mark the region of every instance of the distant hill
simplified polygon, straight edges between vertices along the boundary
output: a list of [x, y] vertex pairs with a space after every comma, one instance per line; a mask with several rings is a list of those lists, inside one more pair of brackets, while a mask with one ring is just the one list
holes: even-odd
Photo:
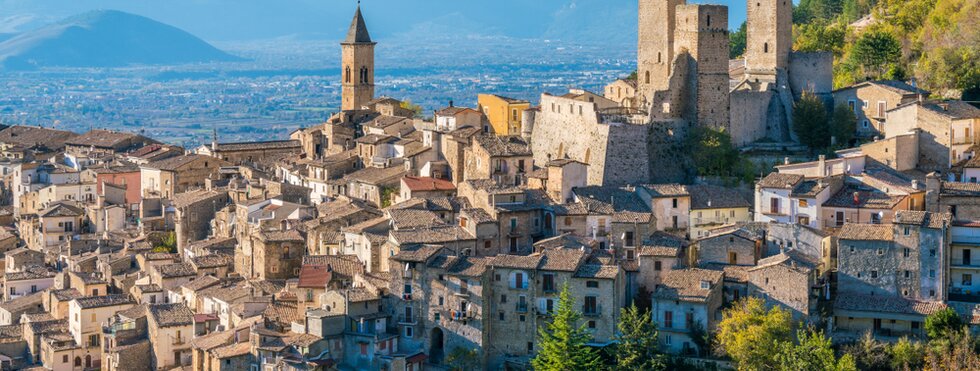
[[16, 70], [43, 67], [119, 67], [133, 65], [163, 65], [229, 61], [241, 61], [242, 59], [219, 50], [193, 35], [174, 27], [137, 15], [111, 10], [100, 10], [86, 13], [34, 30], [25, 32], [0, 42], [0, 68]]

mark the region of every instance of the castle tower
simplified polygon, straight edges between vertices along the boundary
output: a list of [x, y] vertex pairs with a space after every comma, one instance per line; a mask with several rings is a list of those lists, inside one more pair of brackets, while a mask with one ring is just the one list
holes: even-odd
[[668, 89], [671, 65], [673, 61], [674, 41], [675, 11], [676, 6], [684, 4], [686, 0], [639, 0], [638, 39], [638, 66], [637, 70], [638, 88], [637, 95], [641, 105], [650, 104], [652, 91]]
[[349, 110], [360, 109], [364, 103], [371, 101], [374, 96], [374, 48], [376, 43], [372, 42], [361, 13], [360, 6], [358, 6], [345, 40], [341, 43], [342, 47], [342, 110]]
[[778, 69], [786, 71], [789, 65], [789, 57], [792, 50], [792, 0], [747, 0], [747, 36], [745, 57], [746, 61], [746, 73], [749, 78], [770, 81], [775, 81], [775, 71]]
[[674, 55], [688, 55], [688, 74], [687, 79], [689, 99], [694, 99], [696, 105], [686, 104], [688, 111], [684, 114], [688, 119], [702, 126], [729, 130], [730, 115], [729, 62], [728, 7], [719, 5], [679, 5], [676, 9], [676, 26], [674, 38]]

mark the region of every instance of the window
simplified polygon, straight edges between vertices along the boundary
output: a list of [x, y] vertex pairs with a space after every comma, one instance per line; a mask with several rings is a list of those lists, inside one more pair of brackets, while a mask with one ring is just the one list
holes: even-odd
[[542, 290], [545, 292], [554, 292], [555, 290], [554, 279], [554, 275], [552, 274], [544, 274], [542, 277]]
[[872, 272], [871, 270], [871, 278], [877, 278], [878, 276], [878, 272], [877, 270], [873, 270]]
[[877, 117], [885, 117], [886, 106], [886, 102], [884, 101], [878, 101], [877, 104]]
[[876, 254], [879, 255], [883, 255], [884, 252], [882, 248], [878, 248], [876, 251]]
[[592, 320], [588, 321], [588, 328], [593, 329], [597, 328], [596, 327], [596, 321]]
[[664, 322], [663, 324], [665, 328], [672, 328], [673, 326], [673, 315], [672, 311], [665, 311], [664, 314]]
[[498, 314], [498, 320], [500, 321], [504, 321], [505, 319], [505, 313], [503, 311], [499, 311]]
[[533, 342], [527, 342], [527, 352], [529, 353], [533, 352]]
[[800, 199], [798, 203], [798, 206], [801, 207], [808, 207], [808, 201], [805, 199]]
[[662, 269], [662, 262], [658, 260], [654, 262], [654, 270], [657, 271], [661, 271]]
[[586, 286], [589, 288], [597, 288], [599, 287], [599, 283], [600, 282], [591, 280], [586, 282]]
[[69, 359], [68, 355], [63, 355], [62, 359], [62, 363], [68, 363]]
[[571, 226], [572, 224], [572, 219], [569, 217], [565, 217], [564, 220], [564, 225], [567, 226]]
[[770, 213], [773, 214], [779, 214], [780, 208], [780, 203], [778, 198], [771, 198], [770, 201]]
[[444, 298], [443, 296], [439, 296], [438, 299], [438, 305], [440, 306], [444, 305]]
[[854, 100], [848, 100], [848, 104], [847, 102], [849, 108], [856, 113], [857, 113], [856, 109], [856, 105]]
[[965, 286], [971, 286], [972, 284], [972, 274], [963, 274], [962, 277], [962, 285]]
[[768, 47], [768, 43], [764, 43], [764, 53], [768, 53], [769, 49]]
[[100, 339], [98, 334], [94, 334], [89, 336], [89, 346], [91, 347], [95, 347], [99, 346]]
[[911, 276], [911, 272], [909, 270], [905, 270], [904, 273], [904, 277], [906, 278], [910, 278]]
[[630, 231], [624, 233], [624, 242], [625, 246], [629, 246], [630, 247], [635, 246], [634, 243], [634, 232]]
[[414, 331], [413, 327], [412, 327], [408, 326], [410, 327], [405, 327], [404, 333], [405, 337], [406, 337], [410, 338], [414, 336]]
[[585, 296], [584, 299], [583, 314], [588, 315], [594, 315], [599, 314], [598, 308], [597, 297], [595, 296]]
[[676, 198], [672, 199], [672, 208], [675, 208], [675, 210], [678, 206], [678, 200], [679, 199]]
[[903, 251], [903, 256], [906, 257], [910, 257], [911, 251], [911, 249], [909, 248], [905, 248]]
[[930, 270], [929, 273], [929, 277], [931, 278], [935, 278], [935, 270]]
[[[906, 226], [903, 230], [903, 234], [906, 236], [909, 236], [910, 234], [910, 228]], [[908, 249], [905, 250], [908, 251]], [[908, 255], [905, 256], [908, 257]]]
[[502, 294], [500, 300], [501, 303], [507, 303], [507, 296], [504, 294]]

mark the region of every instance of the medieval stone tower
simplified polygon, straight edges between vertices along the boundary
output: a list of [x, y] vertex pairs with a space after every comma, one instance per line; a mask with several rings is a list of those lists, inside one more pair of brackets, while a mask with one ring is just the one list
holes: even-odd
[[728, 24], [728, 7], [719, 5], [681, 5], [676, 8], [675, 55], [689, 57], [688, 66], [689, 72], [687, 84], [690, 97], [694, 98], [695, 105], [688, 105], [688, 119], [700, 125], [717, 129], [729, 130], [729, 88], [728, 53], [729, 49]]
[[638, 39], [638, 67], [637, 71], [639, 99], [640, 102], [649, 101], [648, 93], [655, 90], [667, 90], [674, 53], [674, 38], [675, 8], [679, 5], [684, 4], [685, 0], [639, 0]]
[[776, 81], [776, 70], [788, 71], [792, 49], [792, 0], [747, 0], [747, 33], [745, 67], [749, 80]]
[[360, 109], [364, 103], [371, 101], [374, 96], [374, 48], [376, 44], [371, 39], [360, 10], [358, 6], [345, 40], [341, 43], [342, 47], [342, 111]]

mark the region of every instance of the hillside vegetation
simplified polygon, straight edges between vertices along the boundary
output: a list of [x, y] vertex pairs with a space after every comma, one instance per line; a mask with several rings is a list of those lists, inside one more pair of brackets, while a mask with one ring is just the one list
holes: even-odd
[[[794, 11], [794, 49], [798, 51], [831, 51], [835, 54], [834, 73], [834, 86], [841, 87], [872, 79], [914, 79], [924, 88], [941, 97], [958, 98], [962, 95], [975, 96], [980, 89], [980, 2], [973, 0], [802, 0]], [[734, 32], [732, 36], [732, 46], [744, 45], [745, 32]], [[733, 57], [741, 53], [738, 49], [732, 48]]]

